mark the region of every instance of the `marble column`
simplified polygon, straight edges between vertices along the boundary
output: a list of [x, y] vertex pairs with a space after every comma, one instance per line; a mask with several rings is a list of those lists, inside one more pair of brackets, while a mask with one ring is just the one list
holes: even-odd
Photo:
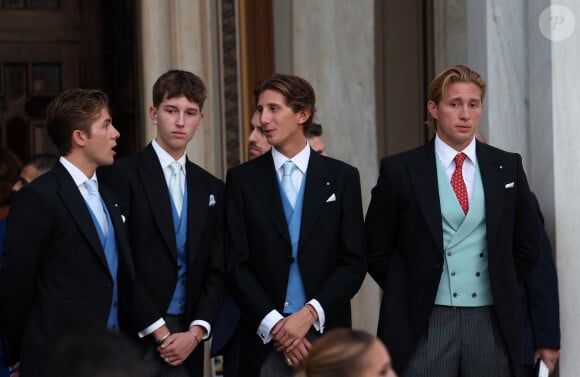
[[[374, 76], [374, 0], [353, 1], [317, 0], [294, 0], [291, 7], [292, 33], [290, 62], [284, 62], [283, 67], [291, 67], [294, 73], [308, 80], [314, 87], [317, 97], [317, 110], [316, 120], [322, 124], [328, 154], [357, 167], [360, 171], [364, 210], [368, 206], [370, 191], [376, 182], [378, 171], [376, 136], [376, 118]], [[380, 293], [377, 285], [369, 277], [353, 301], [353, 326], [375, 333], [378, 319]], [[277, 67], [282, 64], [279, 60], [284, 54], [277, 53]], [[287, 48], [278, 45], [275, 48]]]
[[[577, 249], [580, 244], [580, 174], [580, 129], [578, 125], [580, 117], [580, 48], [580, 3], [576, 0], [557, 1], [557, 4], [566, 6], [575, 18], [575, 29], [568, 39], [551, 42], [551, 64], [552, 68], [551, 83], [551, 98], [552, 114], [552, 124], [543, 125], [547, 127], [553, 126], [553, 139], [554, 157], [553, 161], [554, 181], [554, 205], [555, 238], [560, 294], [560, 311], [562, 335], [562, 345], [560, 365], [560, 376], [580, 376], [580, 361], [577, 356], [580, 348], [580, 324], [578, 320], [580, 301], [578, 271], [580, 271], [580, 254]], [[568, 15], [564, 22], [573, 22]], [[564, 25], [554, 25], [555, 29]]]
[[221, 87], [217, 81], [216, 46], [214, 39], [217, 34], [215, 16], [212, 12], [216, 9], [215, 1], [195, 0], [169, 0], [165, 1], [149, 0], [141, 0], [141, 25], [143, 104], [144, 122], [149, 125], [144, 128], [145, 144], [154, 138], [156, 133], [155, 127], [150, 123], [148, 115], [152, 100], [151, 92], [153, 84], [158, 77], [169, 69], [179, 69], [191, 71], [201, 77], [208, 91], [208, 97], [203, 108], [205, 115], [204, 121], [187, 148], [188, 158], [218, 176], [222, 175], [220, 147], [219, 106], [217, 88]]

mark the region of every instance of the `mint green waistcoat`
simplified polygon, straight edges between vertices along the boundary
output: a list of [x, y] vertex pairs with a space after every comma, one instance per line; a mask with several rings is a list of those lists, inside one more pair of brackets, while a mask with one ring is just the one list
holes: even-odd
[[466, 216], [461, 208], [441, 162], [437, 159], [437, 171], [442, 221], [444, 253], [444, 266], [436, 297], [435, 304], [448, 306], [469, 307], [485, 306], [493, 304], [488, 267], [488, 254], [486, 236], [485, 209], [485, 199], [479, 167], [475, 169], [475, 184], [473, 196], [469, 203], [469, 210]]

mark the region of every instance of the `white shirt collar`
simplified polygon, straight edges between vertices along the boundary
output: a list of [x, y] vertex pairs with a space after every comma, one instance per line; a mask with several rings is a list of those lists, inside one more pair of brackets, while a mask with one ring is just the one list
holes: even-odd
[[475, 136], [468, 146], [461, 151], [457, 151], [444, 142], [436, 133], [435, 140], [435, 148], [436, 154], [443, 166], [445, 168], [449, 167], [452, 163], [456, 155], [461, 152], [467, 155], [467, 158], [475, 165], [477, 160], [476, 153], [476, 145]]
[[87, 180], [92, 179], [97, 180], [96, 171], [90, 178], [85, 175], [80, 169], [68, 160], [63, 156], [59, 157], [59, 162], [62, 164], [72, 177], [74, 181], [77, 186], [82, 186]]
[[292, 160], [302, 174], [305, 174], [306, 172], [311, 151], [310, 146], [307, 142], [305, 147], [297, 154], [291, 158], [286, 157], [273, 146], [272, 147], [272, 155], [276, 171], [281, 175], [281, 168], [284, 163], [288, 160]]
[[184, 168], [186, 160], [186, 154], [184, 153], [178, 160], [174, 160], [172, 156], [168, 153], [157, 143], [155, 139], [152, 142], [152, 146], [160, 162], [161, 166], [164, 170], [169, 167], [170, 164], [175, 161], [179, 162], [182, 168], [183, 173], [185, 176], [185, 170]]

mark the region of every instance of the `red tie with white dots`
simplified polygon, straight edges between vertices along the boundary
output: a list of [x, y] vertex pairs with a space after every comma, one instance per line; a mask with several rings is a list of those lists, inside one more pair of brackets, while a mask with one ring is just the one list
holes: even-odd
[[451, 184], [455, 193], [459, 203], [464, 213], [467, 214], [469, 207], [469, 201], [466, 186], [463, 177], [462, 172], [462, 168], [466, 155], [463, 153], [458, 153], [454, 159], [456, 164], [456, 168], [451, 178]]

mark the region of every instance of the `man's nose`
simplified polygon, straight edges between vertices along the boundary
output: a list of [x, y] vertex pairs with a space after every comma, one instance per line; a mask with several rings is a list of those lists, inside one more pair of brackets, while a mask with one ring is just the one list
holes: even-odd
[[466, 105], [461, 107], [460, 117], [463, 119], [469, 119], [471, 115], [469, 105]]

